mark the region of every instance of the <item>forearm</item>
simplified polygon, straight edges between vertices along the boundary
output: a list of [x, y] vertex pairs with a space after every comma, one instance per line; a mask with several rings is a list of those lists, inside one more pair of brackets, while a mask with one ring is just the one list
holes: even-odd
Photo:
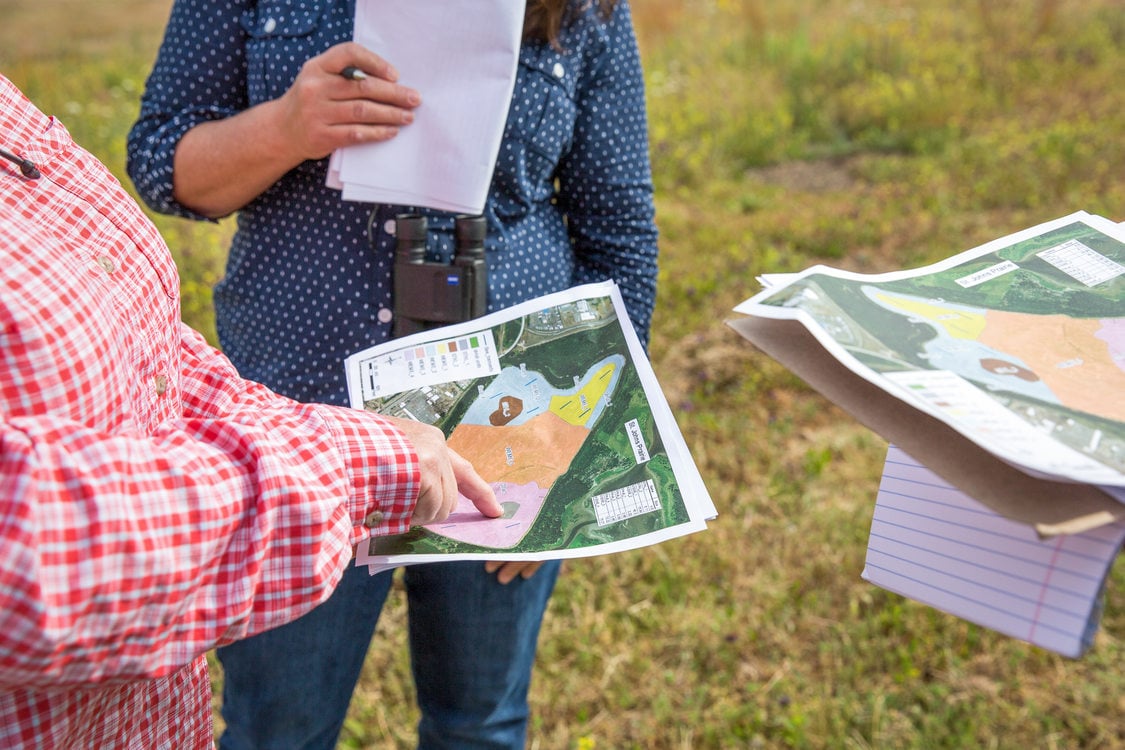
[[60, 416], [0, 416], [0, 445], [4, 458], [0, 483], [9, 510], [0, 523], [0, 686], [78, 684], [118, 678], [150, 678], [171, 672], [208, 649], [290, 621], [327, 598], [348, 564], [352, 546], [373, 533], [400, 533], [408, 528], [420, 482], [418, 461], [406, 437], [375, 415], [358, 410], [292, 402], [238, 378], [231, 365], [197, 334], [185, 332], [183, 373], [178, 385], [185, 407], [183, 418], [160, 424], [151, 434], [105, 433]]
[[[181, 204], [211, 218], [226, 215], [242, 207], [273, 184], [277, 179], [306, 159], [320, 159], [345, 146], [382, 141], [395, 137], [401, 127], [413, 122], [413, 109], [421, 103], [419, 92], [397, 84], [397, 71], [378, 55], [353, 43], [342, 43], [305, 62], [293, 84], [279, 98], [265, 102], [225, 118], [201, 123], [186, 132], [176, 147], [173, 168], [173, 197]], [[363, 80], [347, 80], [338, 73], [350, 64], [368, 74]]]
[[[92, 683], [115, 678], [151, 678], [172, 672], [204, 651], [294, 619], [327, 598], [348, 564], [352, 543], [366, 537], [362, 510], [379, 510], [382, 525], [402, 531], [417, 489], [416, 466], [405, 441], [391, 431], [328, 419], [311, 406], [284, 422], [277, 412], [264, 412], [259, 420], [187, 421], [150, 438], [110, 437], [58, 420], [16, 420], [0, 427], [6, 462], [0, 484], [13, 492], [5, 499], [13, 512], [0, 523], [3, 540], [0, 610], [0, 686]], [[64, 432], [68, 439], [59, 445], [52, 438]]]
[[218, 218], [237, 211], [266, 190], [288, 171], [303, 161], [302, 155], [296, 151], [279, 124], [280, 104], [276, 100], [261, 104], [226, 119], [201, 123], [187, 132], [177, 146], [174, 157], [173, 194], [176, 200], [191, 209], [211, 218]]
[[575, 282], [582, 283], [609, 278], [616, 280], [642, 344], [646, 342], [655, 298], [657, 270], [657, 235], [651, 170], [649, 158], [643, 74], [627, 1], [622, 0], [608, 25], [610, 40], [592, 77], [580, 89], [574, 145], [559, 169], [559, 204], [568, 216], [568, 228], [576, 256]]

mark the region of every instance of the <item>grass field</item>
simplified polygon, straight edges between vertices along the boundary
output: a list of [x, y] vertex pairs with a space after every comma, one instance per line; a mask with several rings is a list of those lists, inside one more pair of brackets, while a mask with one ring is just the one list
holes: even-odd
[[[1125, 220], [1125, 13], [1120, 0], [789, 0], [634, 0], [647, 74], [662, 264], [651, 355], [657, 373], [721, 515], [707, 532], [645, 550], [568, 563], [544, 625], [535, 682], [530, 747], [539, 749], [840, 748], [1125, 748], [1125, 562], [1114, 566], [1097, 644], [1082, 660], [1067, 660], [874, 588], [859, 579], [885, 444], [720, 324], [735, 304], [757, 291], [756, 273], [793, 271], [818, 262], [869, 272], [921, 265], [1079, 208]], [[59, 115], [79, 140], [123, 176], [124, 142], [170, 1], [4, 0], [0, 69], [48, 111]], [[415, 720], [404, 634], [404, 596], [391, 595], [340, 742], [344, 748], [411, 748]], [[230, 224], [202, 225], [156, 218], [182, 266], [186, 319], [213, 336], [208, 290], [220, 274]]]

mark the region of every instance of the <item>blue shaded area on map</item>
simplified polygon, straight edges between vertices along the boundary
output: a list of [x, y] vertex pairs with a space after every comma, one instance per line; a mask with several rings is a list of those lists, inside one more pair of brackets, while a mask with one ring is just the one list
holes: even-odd
[[[479, 396], [469, 408], [461, 421], [462, 424], [490, 425], [490, 414], [496, 411], [499, 398], [506, 396], [518, 398], [523, 402], [522, 412], [510, 421], [509, 425], [520, 425], [532, 418], [543, 414], [550, 410], [550, 399], [555, 396], [562, 397], [576, 395], [597, 372], [611, 362], [615, 366], [610, 382], [604, 392], [611, 396], [619, 381], [626, 362], [623, 356], [615, 354], [605, 358], [591, 366], [579, 379], [578, 384], [568, 389], [560, 389], [552, 386], [537, 372], [516, 367], [506, 367]], [[595, 412], [586, 420], [586, 424], [594, 424], [605, 407], [605, 399], [599, 399], [593, 407]]]
[[1043, 381], [1028, 381], [990, 370], [982, 363], [991, 360], [1002, 360], [1029, 370], [1027, 364], [1011, 354], [985, 345], [976, 340], [952, 336], [938, 323], [919, 315], [911, 315], [902, 309], [879, 300], [877, 296], [882, 296], [960, 311], [973, 317], [985, 318], [988, 311], [983, 308], [945, 301], [938, 301], [878, 288], [864, 287], [863, 292], [871, 302], [918, 325], [925, 325], [934, 331], [934, 338], [928, 341], [917, 356], [927, 361], [932, 369], [950, 371], [990, 388], [1012, 392], [1050, 403], [1060, 403], [1059, 399]]

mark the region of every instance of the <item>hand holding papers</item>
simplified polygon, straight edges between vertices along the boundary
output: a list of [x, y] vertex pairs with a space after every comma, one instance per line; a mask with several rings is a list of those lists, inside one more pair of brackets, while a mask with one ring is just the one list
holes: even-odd
[[483, 211], [515, 81], [525, 4], [508, 0], [414, 0], [406, 3], [387, 0], [356, 0], [354, 40], [391, 62], [400, 73], [399, 82], [421, 92], [423, 103], [415, 112], [415, 121], [389, 141], [347, 147], [332, 154], [327, 185], [342, 189], [345, 200], [420, 206], [472, 214]]
[[[799, 274], [766, 277], [769, 288], [735, 308], [749, 317], [729, 322], [734, 329], [935, 474], [993, 514], [1029, 527], [1041, 536], [1086, 534], [1102, 528], [1112, 538], [1125, 518], [1125, 233], [1118, 224], [1081, 212], [1013, 234], [920, 270], [866, 276], [817, 266]], [[953, 597], [935, 598], [905, 582], [922, 583], [902, 571], [916, 562], [908, 556], [889, 566], [900, 574], [893, 589], [979, 622], [980, 609], [952, 607]], [[1100, 566], [1108, 567], [1121, 543], [1097, 546]], [[933, 530], [923, 516], [913, 515], [913, 532]], [[918, 483], [916, 491], [930, 500], [940, 491]], [[1072, 633], [1066, 653], [1074, 653], [1083, 633]], [[1090, 593], [1085, 591], [1077, 608], [1089, 611]], [[957, 559], [967, 562], [977, 558], [964, 548]]]
[[607, 282], [577, 287], [471, 321], [397, 339], [353, 355], [345, 362], [352, 406], [437, 425], [447, 434], [449, 446], [469, 461], [493, 487], [504, 510], [503, 518], [484, 518], [466, 499], [444, 523], [417, 528], [402, 536], [376, 538], [357, 552], [357, 563], [375, 571], [396, 565], [462, 559], [531, 561], [588, 556], [642, 547], [704, 529], [716, 512], [628, 319], [617, 286]]

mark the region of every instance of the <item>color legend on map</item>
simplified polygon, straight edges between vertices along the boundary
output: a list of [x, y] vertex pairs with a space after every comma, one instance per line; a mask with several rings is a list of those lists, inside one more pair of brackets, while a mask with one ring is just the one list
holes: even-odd
[[361, 377], [362, 398], [366, 400], [394, 395], [404, 391], [445, 383], [495, 375], [501, 371], [491, 329], [471, 334], [418, 344], [359, 361], [359, 370]]

